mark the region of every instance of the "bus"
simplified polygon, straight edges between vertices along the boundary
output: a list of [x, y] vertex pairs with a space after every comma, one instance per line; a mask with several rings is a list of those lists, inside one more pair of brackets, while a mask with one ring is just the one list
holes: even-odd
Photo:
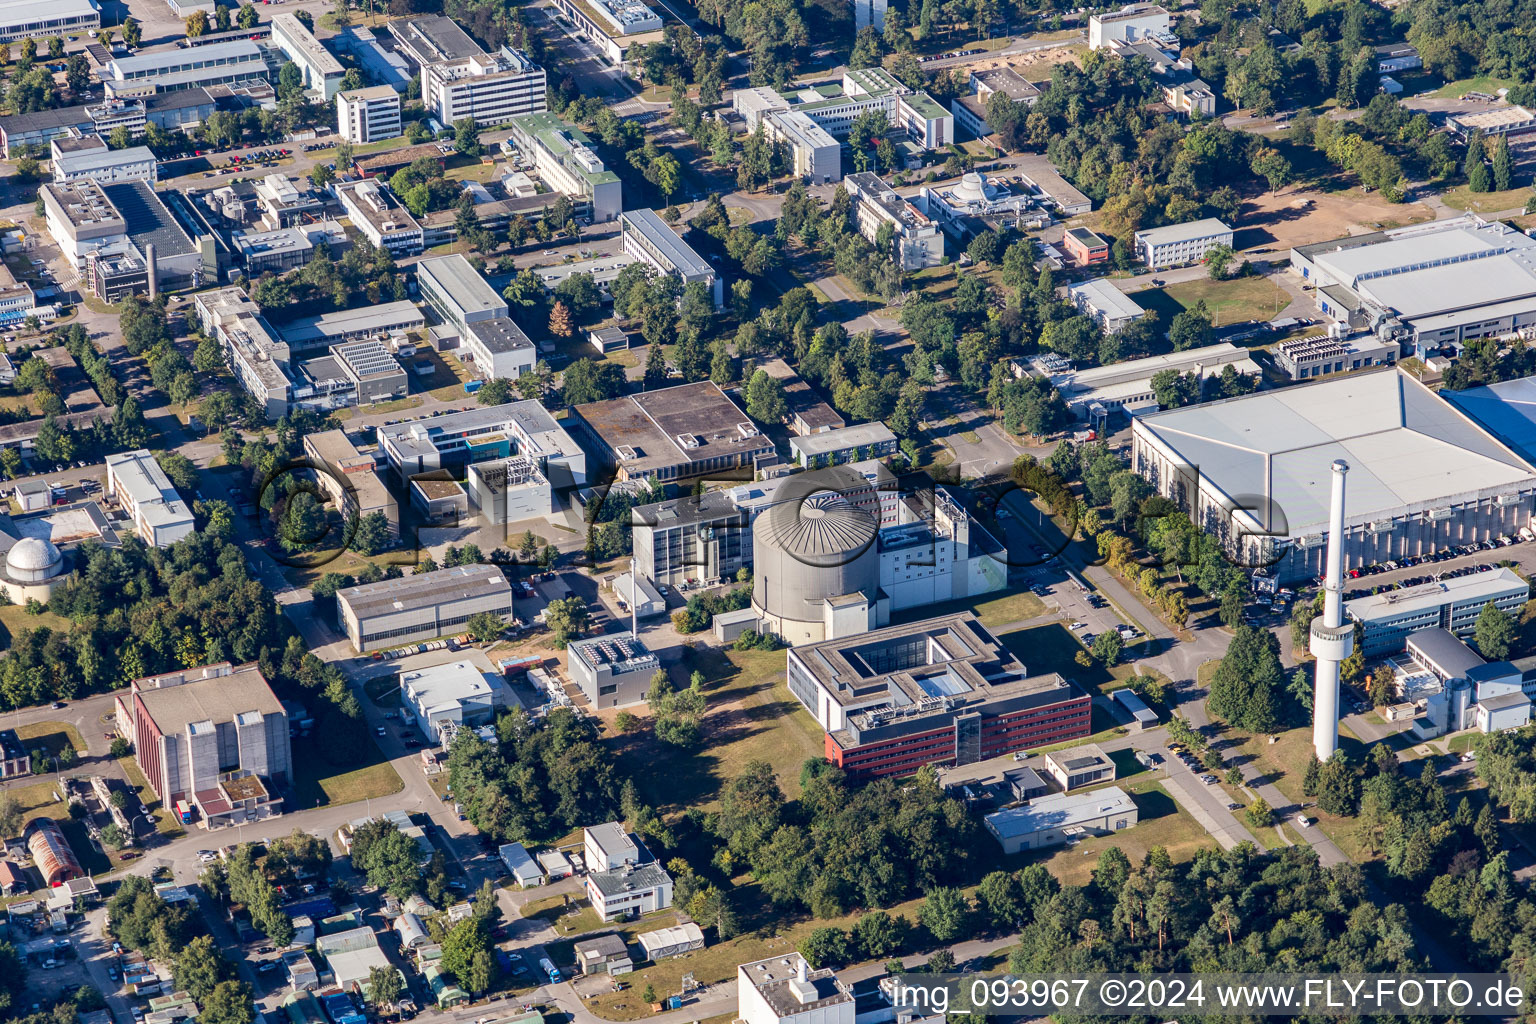
[[193, 821], [193, 813], [189, 804], [184, 800], [177, 800], [175, 807], [176, 813], [180, 822], [184, 824], [191, 824]]

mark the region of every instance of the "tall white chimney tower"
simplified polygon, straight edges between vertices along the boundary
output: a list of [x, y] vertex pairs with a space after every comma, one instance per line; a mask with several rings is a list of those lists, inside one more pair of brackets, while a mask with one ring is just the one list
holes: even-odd
[[1353, 626], [1344, 622], [1342, 603], [1345, 485], [1348, 466], [1342, 459], [1332, 462], [1332, 480], [1328, 544], [1325, 575], [1323, 612], [1311, 623], [1309, 648], [1315, 659], [1314, 732], [1314, 750], [1319, 761], [1327, 761], [1337, 749], [1340, 664], [1352, 653], [1354, 636]]

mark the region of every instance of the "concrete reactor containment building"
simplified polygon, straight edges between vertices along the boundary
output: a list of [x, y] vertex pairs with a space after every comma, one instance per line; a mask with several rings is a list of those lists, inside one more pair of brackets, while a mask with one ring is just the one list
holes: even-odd
[[[790, 644], [812, 642], [869, 630], [876, 624], [880, 569], [877, 541], [880, 526], [872, 514], [839, 494], [823, 491], [775, 504], [752, 525], [755, 563], [752, 607], [764, 629], [773, 631]], [[793, 477], [783, 485], [787, 489], [799, 482]]]

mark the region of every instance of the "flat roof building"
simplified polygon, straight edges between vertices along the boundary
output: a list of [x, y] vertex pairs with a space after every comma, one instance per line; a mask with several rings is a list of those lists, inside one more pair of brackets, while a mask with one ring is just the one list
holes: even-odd
[[717, 307], [723, 304], [723, 287], [710, 264], [677, 235], [653, 210], [641, 208], [624, 212], [620, 217], [622, 229], [621, 240], [624, 251], [648, 263], [660, 274], [676, 276], [684, 285], [702, 281], [710, 290]]
[[1379, 657], [1402, 649], [1409, 635], [1419, 630], [1439, 628], [1464, 639], [1473, 636], [1478, 618], [1487, 604], [1492, 603], [1497, 608], [1518, 618], [1519, 610], [1530, 598], [1530, 583], [1507, 567], [1496, 567], [1490, 570], [1357, 598], [1346, 602], [1344, 608], [1348, 618], [1360, 624], [1363, 632], [1361, 648], [1367, 658]]
[[0, 42], [13, 42], [29, 38], [39, 40], [49, 36], [68, 36], [72, 33], [101, 28], [101, 10], [96, 0], [5, 0], [0, 6]]
[[424, 66], [421, 71], [422, 95], [427, 112], [447, 127], [462, 118], [472, 118], [483, 128], [504, 124], [516, 115], [547, 110], [545, 71], [520, 51], [504, 46], [497, 54], [479, 54]]
[[1351, 372], [1366, 368], [1395, 365], [1401, 353], [1400, 342], [1383, 338], [1369, 332], [1348, 337], [1317, 336], [1284, 341], [1273, 350], [1274, 364], [1293, 380], [1303, 380], [1335, 373]]
[[586, 890], [592, 905], [601, 920], [632, 919], [672, 906], [673, 881], [638, 837], [627, 832], [621, 822], [610, 822], [584, 829], [584, 856], [587, 869]]
[[1049, 752], [1043, 758], [1046, 772], [1064, 792], [1115, 780], [1116, 776], [1116, 765], [1106, 752], [1096, 744], [1091, 743]]
[[345, 70], [338, 60], [293, 13], [274, 14], [271, 24], [271, 39], [277, 46], [302, 71], [304, 87], [310, 92], [319, 96], [322, 102], [330, 102], [339, 90]]
[[210, 45], [142, 53], [116, 58], [99, 71], [109, 98], [137, 98], [164, 92], [218, 85], [238, 85], [268, 81], [270, 70], [260, 47], [247, 38]]
[[1090, 50], [1096, 50], [1115, 41], [1133, 42], [1146, 38], [1160, 38], [1170, 34], [1171, 16], [1167, 10], [1154, 4], [1130, 4], [1115, 12], [1090, 15], [1088, 40]]
[[556, 9], [569, 25], [568, 31], [597, 47], [612, 65], [621, 65], [630, 47], [660, 41], [664, 22], [654, 10], [639, 0], [555, 0]]
[[1214, 217], [1200, 220], [1139, 231], [1134, 236], [1135, 251], [1139, 259], [1149, 267], [1156, 269], [1201, 262], [1212, 248], [1223, 245], [1230, 247], [1233, 243], [1235, 233], [1226, 224]]
[[1489, 136], [1524, 134], [1536, 129], [1536, 114], [1521, 106], [1508, 106], [1474, 112], [1449, 114], [1446, 118], [1446, 126], [1465, 140], [1473, 134]]
[[913, 271], [940, 264], [944, 257], [944, 237], [936, 222], [896, 192], [874, 173], [860, 172], [846, 176], [844, 185], [855, 201], [855, 218], [861, 234], [872, 243], [877, 242], [882, 228], [889, 225], [893, 232], [894, 256], [902, 270]]
[[1077, 418], [1086, 420], [1113, 412], [1140, 413], [1156, 410], [1159, 406], [1151, 381], [1157, 373], [1170, 369], [1181, 374], [1200, 372], [1202, 379], [1218, 378], [1227, 366], [1246, 376], [1259, 378], [1263, 371], [1252, 359], [1250, 350], [1227, 342], [1079, 370], [1067, 370], [1049, 374], [1051, 381], [1060, 392], [1069, 409]]
[[372, 455], [361, 453], [341, 428], [305, 434], [303, 442], [304, 452], [322, 490], [337, 507], [344, 517], [361, 519], [375, 513], [383, 513], [392, 538], [399, 537], [399, 518], [398, 503], [376, 472], [376, 462]]
[[133, 522], [136, 534], [147, 544], [154, 547], [165, 547], [191, 534], [195, 528], [193, 514], [149, 451], [141, 450], [106, 456], [106, 495], [116, 498]]
[[601, 709], [625, 706], [643, 702], [652, 675], [660, 666], [660, 661], [631, 631], [573, 641], [567, 648], [570, 674], [594, 708]]
[[388, 28], [397, 41], [399, 49], [418, 69], [426, 65], [484, 54], [483, 49], [450, 18], [438, 13], [392, 21]]
[[338, 618], [357, 652], [364, 653], [417, 640], [433, 639], [460, 631], [472, 616], [483, 611], [509, 618], [512, 614], [512, 589], [501, 569], [494, 565], [470, 564], [347, 588], [337, 592]]
[[768, 111], [762, 119], [768, 138], [782, 143], [789, 148], [792, 174], [815, 185], [837, 181], [842, 176], [841, 161], [841, 147], [837, 140], [806, 113], [794, 110]]
[[1291, 268], [1307, 287], [1314, 287], [1319, 310], [1352, 331], [1369, 331], [1384, 339], [1399, 340], [1422, 359], [1442, 351], [1455, 355], [1466, 338], [1508, 335], [1536, 322], [1536, 241], [1513, 227], [1468, 216], [1292, 248]]
[[808, 469], [885, 458], [898, 450], [897, 436], [881, 422], [873, 421], [843, 428], [789, 438], [789, 444], [793, 460]]
[[1233, 558], [1248, 566], [1272, 565], [1278, 581], [1291, 581], [1321, 574], [1325, 549], [1329, 466], [1338, 458], [1350, 464], [1344, 566], [1374, 564], [1518, 532], [1530, 522], [1536, 495], [1536, 468], [1409, 375], [1390, 368], [1137, 417], [1132, 420], [1133, 469], [1221, 540]]
[[482, 379], [518, 379], [523, 373], [532, 371], [538, 362], [537, 348], [514, 320], [504, 316], [478, 320], [471, 323], [461, 337], [462, 348], [473, 364], [473, 372]]
[[474, 727], [493, 723], [498, 708], [505, 707], [507, 701], [506, 690], [499, 681], [483, 672], [467, 660], [401, 673], [399, 682], [402, 704], [429, 743], [441, 743], [444, 723], [450, 722], [459, 727]]
[[782, 359], [771, 359], [757, 367], [781, 383], [787, 407], [787, 421], [797, 434], [804, 436], [840, 429], [847, 426], [846, 420], [812, 389], [810, 385]]
[[1114, 334], [1145, 316], [1145, 310], [1119, 289], [1103, 279], [1092, 279], [1068, 285], [1068, 298], [1078, 310], [1088, 316], [1107, 334]]
[[133, 146], [119, 150], [110, 150], [103, 147], [56, 153], [51, 161], [54, 183], [65, 183], [90, 177], [103, 185], [126, 181], [146, 181], [152, 183], [158, 181], [158, 163], [153, 153], [147, 147]]
[[374, 246], [388, 250], [392, 256], [399, 258], [417, 255], [423, 251], [424, 235], [421, 225], [386, 185], [376, 180], [366, 178], [358, 181], [339, 182], [332, 185], [332, 191], [354, 225]]
[[455, 254], [421, 260], [416, 266], [417, 280], [422, 300], [440, 316], [445, 325], [451, 326], [462, 338], [472, 324], [481, 321], [508, 317], [509, 308], [505, 299], [497, 293], [463, 255]]
[[826, 732], [826, 757], [849, 773], [868, 776], [907, 775], [928, 764], [969, 764], [1023, 749], [1086, 737], [1090, 731], [1090, 700], [1083, 691], [1054, 673], [1036, 677], [968, 611], [789, 649], [788, 688]]
[[527, 457], [557, 489], [586, 484], [586, 453], [537, 400], [526, 400], [382, 426], [378, 430], [378, 445], [403, 483], [417, 475], [520, 455]]
[[495, 526], [546, 516], [554, 511], [553, 490], [550, 482], [532, 458], [520, 455], [504, 460], [474, 463], [467, 468], [465, 488], [468, 507]]
[[292, 394], [293, 383], [288, 368], [290, 352], [243, 289], [229, 287], [197, 294], [195, 304], [203, 329], [220, 344], [227, 363], [243, 387], [262, 404], [268, 419], [277, 420], [286, 414]]
[[425, 318], [417, 304], [401, 300], [300, 318], [283, 324], [280, 330], [282, 338], [296, 351], [325, 348], [344, 342], [375, 338], [385, 338], [422, 330], [425, 326]]
[[509, 119], [510, 139], [524, 158], [532, 162], [537, 173], [551, 188], [571, 198], [578, 216], [588, 216], [594, 224], [611, 222], [618, 217], [623, 208], [622, 185], [616, 173], [608, 169], [593, 149], [589, 138], [577, 128], [550, 111], [517, 115]]
[[1065, 218], [1088, 212], [1092, 209], [1091, 200], [1068, 182], [1052, 162], [1044, 155], [1025, 154], [1016, 160], [1015, 165], [1021, 177]]
[[616, 467], [621, 480], [656, 479], [668, 481], [745, 468], [750, 469], [775, 456], [774, 443], [762, 435], [744, 412], [710, 380], [579, 405], [573, 409], [573, 425], [591, 444], [596, 455], [608, 466]]
[[747, 1024], [854, 1024], [856, 1017], [855, 997], [832, 969], [812, 970], [800, 952], [791, 951], [785, 954], [754, 962], [739, 965], [737, 971], [738, 1019]]
[[1112, 786], [1080, 794], [1064, 793], [1040, 798], [1025, 806], [999, 811], [984, 817], [984, 825], [1008, 855], [1045, 848], [1092, 836], [1109, 834], [1135, 826], [1139, 819], [1139, 809], [1131, 796], [1118, 787]]
[[282, 801], [265, 787], [269, 784], [285, 787], [292, 783], [292, 763], [287, 714], [256, 664], [236, 665], [225, 662], [133, 680], [128, 693], [118, 698], [119, 726], [133, 737], [135, 761], [165, 808], [184, 800], [199, 809], [204, 827], [211, 828], [280, 813]]
[[402, 134], [401, 101], [399, 93], [388, 84], [358, 89], [341, 91], [335, 95], [339, 130], [344, 139], [357, 145], [398, 137]]

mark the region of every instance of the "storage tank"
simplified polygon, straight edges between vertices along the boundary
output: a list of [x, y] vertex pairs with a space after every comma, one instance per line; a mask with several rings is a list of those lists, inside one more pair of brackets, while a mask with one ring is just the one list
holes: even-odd
[[752, 603], [763, 628], [777, 633], [791, 645], [826, 640], [824, 601], [831, 598], [864, 592], [872, 601], [879, 584], [878, 522], [875, 516], [817, 480], [791, 477], [781, 486], [780, 501], [759, 516], [753, 525], [754, 585]]

